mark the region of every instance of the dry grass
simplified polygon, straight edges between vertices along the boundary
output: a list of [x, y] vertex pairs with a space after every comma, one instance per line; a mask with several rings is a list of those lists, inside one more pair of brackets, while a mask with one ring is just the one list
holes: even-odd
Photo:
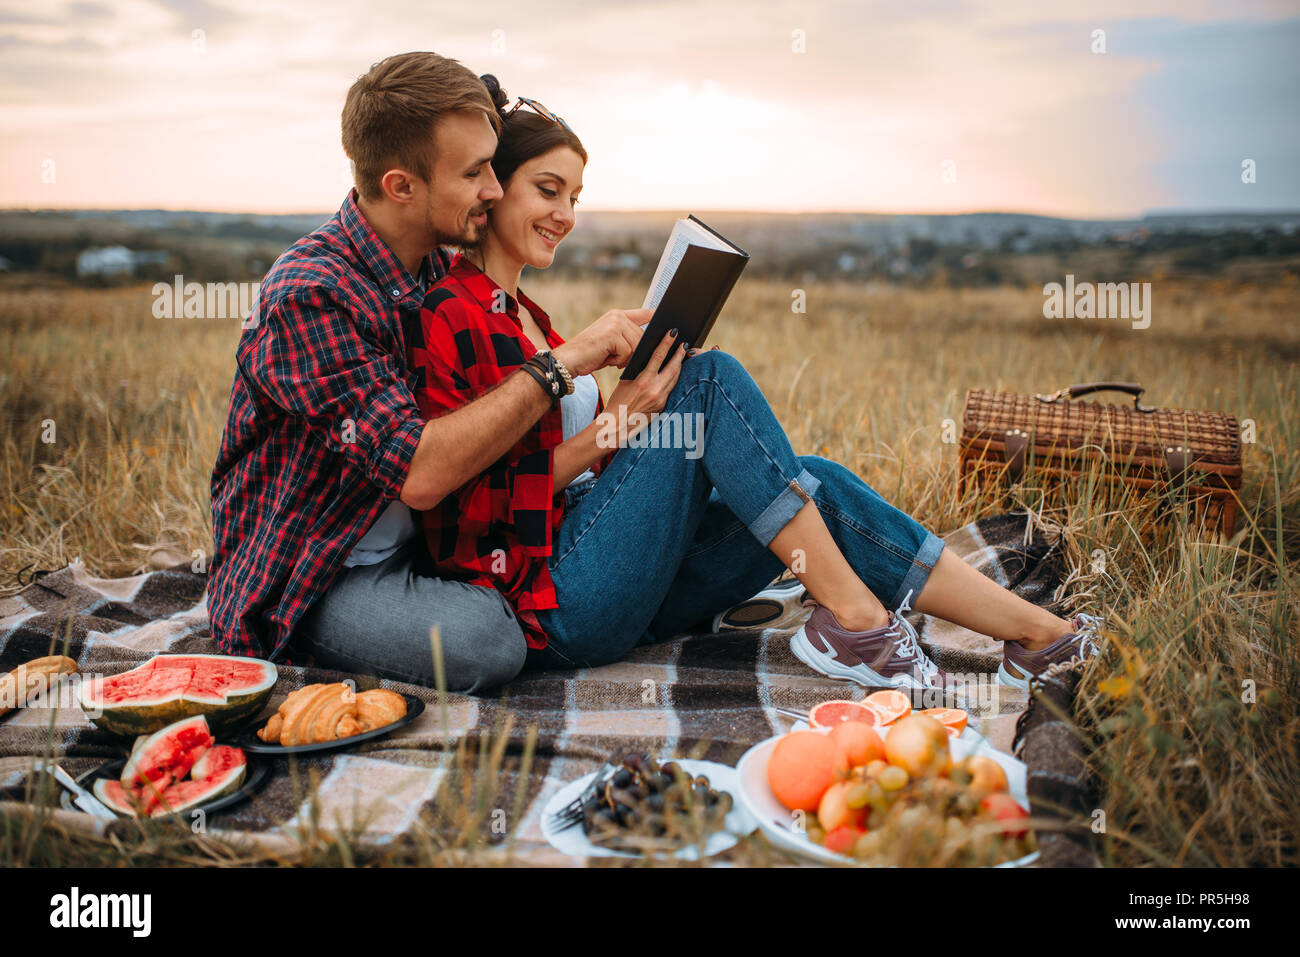
[[[1113, 615], [1122, 639], [1116, 652], [1092, 666], [1079, 707], [1078, 722], [1106, 788], [1104, 854], [1114, 864], [1296, 864], [1300, 818], [1293, 797], [1300, 780], [1300, 674], [1296, 647], [1300, 537], [1300, 423], [1297, 419], [1300, 289], [1293, 280], [1268, 286], [1167, 280], [1155, 284], [1152, 327], [1134, 331], [1122, 320], [1044, 320], [1038, 289], [907, 291], [845, 283], [808, 285], [806, 314], [793, 314], [790, 285], [749, 280], [739, 286], [712, 339], [742, 359], [765, 391], [798, 452], [821, 454], [847, 464], [890, 500], [940, 532], [1007, 505], [1027, 505], [1064, 533], [1073, 567], [1069, 589], [1078, 602]], [[96, 575], [119, 576], [211, 553], [209, 482], [234, 371], [235, 320], [154, 320], [147, 288], [113, 291], [0, 291], [0, 347], [9, 358], [0, 378], [4, 444], [0, 499], [0, 591], [15, 591], [23, 568], [57, 568], [79, 555]], [[1149, 403], [1223, 410], [1256, 423], [1258, 443], [1246, 446], [1239, 536], [1231, 543], [1217, 542], [1189, 524], [1168, 523], [1140, 537], [1145, 505], [1085, 488], [1046, 492], [1030, 481], [1005, 500], [956, 494], [956, 445], [944, 441], [945, 419], [959, 426], [965, 390], [976, 387], [1039, 391], [1093, 378], [1141, 381]], [[570, 336], [607, 307], [640, 304], [641, 286], [529, 276], [523, 284]], [[0, 841], [7, 861], [31, 863], [82, 859], [84, 840], [70, 837], [16, 844], [12, 821]], [[469, 849], [452, 841], [409, 850], [410, 860], [465, 860]], [[366, 862], [337, 849], [306, 857], [313, 862]], [[473, 816], [448, 810], [451, 830], [474, 831]], [[465, 760], [490, 777], [492, 761], [480, 766], [483, 745]], [[44, 420], [53, 420], [57, 441], [41, 442]], [[142, 859], [173, 852], [145, 842]]]

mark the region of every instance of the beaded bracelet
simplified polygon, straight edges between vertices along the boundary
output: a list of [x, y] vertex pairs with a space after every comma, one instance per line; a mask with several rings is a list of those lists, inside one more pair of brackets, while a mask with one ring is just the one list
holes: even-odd
[[535, 356], [527, 361], [522, 367], [526, 371], [533, 377], [552, 398], [552, 408], [558, 406], [561, 398], [563, 387], [557, 378], [548, 370], [544, 369], [544, 361]]

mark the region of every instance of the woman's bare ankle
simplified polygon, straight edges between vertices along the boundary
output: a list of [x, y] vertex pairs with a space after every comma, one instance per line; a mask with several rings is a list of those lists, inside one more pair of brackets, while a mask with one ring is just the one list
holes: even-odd
[[877, 605], [873, 607], [856, 607], [832, 608], [831, 610], [840, 626], [850, 631], [868, 631], [883, 627], [890, 622], [890, 613], [881, 606]]
[[1027, 650], [1038, 650], [1051, 644], [1063, 636], [1072, 633], [1074, 625], [1070, 622], [1059, 618], [1055, 618], [1052, 622], [1027, 630], [1018, 641]]

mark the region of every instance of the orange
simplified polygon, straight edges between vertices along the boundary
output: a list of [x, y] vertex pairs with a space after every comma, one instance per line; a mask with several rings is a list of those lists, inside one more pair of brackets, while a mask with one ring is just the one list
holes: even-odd
[[881, 725], [888, 725], [911, 712], [911, 703], [906, 695], [895, 689], [878, 691], [868, 696], [862, 703], [875, 712]]
[[890, 763], [906, 770], [912, 778], [918, 778], [930, 773], [940, 773], [948, 766], [949, 758], [948, 736], [943, 726], [932, 718], [921, 715], [913, 715], [899, 721], [889, 732], [885, 740], [886, 755]]
[[849, 825], [861, 828], [865, 826], [869, 808], [854, 809], [849, 807], [847, 800], [848, 793], [856, 786], [856, 782], [845, 782], [833, 783], [826, 791], [819, 803], [817, 814], [819, 824], [828, 833], [842, 826]]
[[846, 771], [852, 768], [866, 765], [875, 760], [884, 758], [886, 753], [883, 741], [872, 727], [860, 721], [847, 721], [834, 727], [827, 736], [835, 747], [835, 763], [837, 770]]
[[809, 724], [811, 728], [830, 727], [846, 722], [855, 721], [873, 725], [879, 723], [876, 712], [862, 703], [843, 699], [836, 699], [823, 702], [815, 706], [809, 714]]
[[964, 709], [948, 708], [929, 708], [918, 713], [933, 718], [946, 727], [955, 729], [958, 735], [967, 727], [968, 714]]
[[828, 735], [812, 731], [797, 731], [786, 734], [776, 744], [767, 765], [768, 780], [774, 794], [781, 803], [791, 810], [816, 811], [824, 793], [836, 779], [836, 750]]

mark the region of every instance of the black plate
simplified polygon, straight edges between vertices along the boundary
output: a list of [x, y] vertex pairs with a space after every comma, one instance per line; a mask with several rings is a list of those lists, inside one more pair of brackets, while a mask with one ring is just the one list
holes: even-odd
[[[266, 763], [245, 754], [247, 764], [244, 782], [237, 791], [203, 803], [187, 810], [158, 816], [152, 819], [164, 819], [178, 814], [185, 815], [201, 810], [206, 814], [222, 809], [247, 799], [261, 784], [268, 771]], [[84, 773], [76, 779], [78, 784], [93, 795], [93, 785], [96, 780], [102, 778], [118, 779], [127, 759], [123, 758], [111, 761]], [[81, 811], [72, 801], [73, 795], [63, 788], [61, 800], [63, 807], [70, 810]]]
[[329, 751], [347, 748], [359, 743], [381, 737], [412, 722], [422, 714], [425, 708], [424, 700], [402, 692], [407, 708], [405, 716], [390, 724], [364, 733], [330, 741], [294, 746], [264, 743], [255, 735], [258, 727], [264, 727], [269, 718], [257, 720], [240, 734], [236, 743], [247, 752], [269, 755], [288, 755]]

